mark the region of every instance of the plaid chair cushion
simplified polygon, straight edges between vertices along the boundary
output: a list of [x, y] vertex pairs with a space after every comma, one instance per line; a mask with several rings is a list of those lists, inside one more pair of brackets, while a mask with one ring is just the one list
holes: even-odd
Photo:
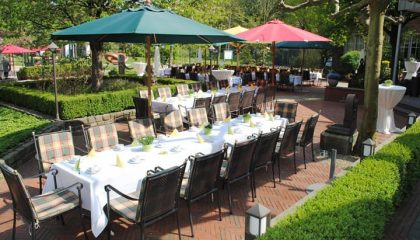
[[189, 89], [187, 84], [178, 84], [177, 86], [176, 84], [177, 92], [180, 95], [188, 95]]
[[213, 105], [214, 113], [214, 117], [215, 121], [222, 121], [229, 117], [230, 117], [230, 113], [229, 106], [227, 103], [218, 103]]
[[116, 128], [114, 124], [109, 124], [105, 125], [92, 127], [88, 129], [89, 138], [91, 146], [97, 151], [107, 150], [108, 149], [113, 147], [119, 143], [118, 141], [118, 137]]
[[71, 191], [67, 190], [56, 189], [56, 190], [34, 197], [30, 199], [36, 213], [38, 220], [42, 220], [50, 218], [61, 214], [75, 208], [79, 206], [79, 199], [77, 195]]
[[[139, 90], [139, 94], [140, 98], [144, 98], [148, 99], [148, 90]], [[152, 90], [151, 94], [152, 100], [154, 99], [154, 95]]]
[[147, 136], [155, 136], [155, 132], [153, 122], [151, 119], [147, 118], [145, 119], [137, 119], [133, 121], [129, 121], [128, 123], [129, 127], [130, 135], [133, 140], [136, 139]]
[[38, 140], [39, 156], [41, 161], [45, 163], [51, 164], [70, 159], [72, 157], [75, 155], [74, 145], [72, 136], [71, 132], [58, 132], [60, 133], [55, 133], [44, 135], [38, 136]]
[[173, 111], [165, 115], [163, 119], [163, 123], [165, 131], [168, 133], [174, 130], [175, 129], [182, 131], [183, 129], [183, 122], [181, 113], [178, 109], [177, 111]]
[[163, 97], [167, 98], [172, 97], [171, 91], [169, 87], [165, 87], [161, 88], [158, 88], [158, 93], [161, 98], [165, 98]]
[[[119, 197], [114, 199], [110, 200], [110, 208], [117, 213], [123, 217], [131, 221], [136, 222], [136, 215], [138, 211], [139, 208], [140, 210], [139, 201], [134, 201], [123, 197]], [[138, 198], [139, 197], [139, 193], [138, 192], [134, 192], [127, 195], [134, 198]]]
[[288, 122], [294, 122], [296, 117], [298, 104], [297, 103], [281, 102], [276, 102], [274, 112], [284, 118], [286, 118], [290, 121]]
[[193, 109], [190, 109], [188, 112], [189, 121], [191, 126], [195, 126], [198, 127], [202, 125], [203, 124], [208, 123], [207, 112], [205, 108], [197, 108]]

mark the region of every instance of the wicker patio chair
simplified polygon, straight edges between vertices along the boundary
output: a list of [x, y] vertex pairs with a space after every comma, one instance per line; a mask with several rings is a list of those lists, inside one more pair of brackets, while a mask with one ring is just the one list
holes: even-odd
[[168, 87], [161, 87], [163, 88], [158, 88], [158, 91], [159, 97], [164, 98], [168, 98], [172, 97], [171, 89]]
[[195, 108], [188, 110], [188, 122], [190, 127], [192, 126], [199, 127], [203, 125], [204, 124], [208, 123], [208, 117], [207, 112], [205, 108]]
[[213, 104], [213, 121], [223, 121], [231, 116], [229, 106], [226, 102], [222, 103]]
[[[83, 186], [81, 183], [75, 183], [65, 188], [60, 188], [35, 196], [30, 196], [25, 186], [19, 173], [15, 170], [6, 165], [4, 161], [0, 159], [0, 169], [4, 176], [10, 192], [13, 205], [13, 226], [12, 239], [15, 239], [16, 235], [16, 228], [17, 212], [23, 218], [23, 222], [31, 225], [30, 232], [32, 240], [36, 240], [36, 230], [41, 227], [40, 223], [52, 218], [58, 217], [62, 217], [63, 214], [75, 209], [78, 209], [80, 214], [80, 219], [84, 234], [85, 239], [88, 239], [83, 219], [81, 193], [80, 193]], [[55, 184], [56, 186], [56, 170], [52, 170]], [[76, 188], [78, 193], [77, 195], [68, 189]]]
[[199, 82], [195, 83], [193, 83], [189, 84], [189, 85], [194, 92], [199, 92], [197, 91], [201, 90], [201, 83]]
[[298, 103], [276, 101], [274, 108], [274, 114], [279, 115], [283, 118], [287, 118], [290, 123], [296, 122], [295, 121], [296, 115], [297, 113]]
[[231, 115], [235, 116], [239, 115], [240, 111], [241, 94], [240, 92], [236, 92], [234, 93], [230, 93], [227, 100], [229, 107]]
[[265, 103], [264, 105], [265, 97], [265, 93], [263, 89], [261, 88], [259, 88], [257, 93], [255, 97], [254, 98], [253, 109], [253, 113], [262, 112], [263, 112], [265, 108], [264, 109]]
[[161, 115], [161, 119], [162, 123], [161, 124], [163, 128], [163, 132], [167, 134], [171, 133], [172, 132], [176, 129], [179, 131], [183, 131], [184, 130], [183, 123], [183, 118], [180, 110], [177, 110], [167, 113]]
[[147, 136], [152, 136], [156, 137], [156, 134], [155, 127], [153, 119], [147, 118], [143, 118], [145, 119], [136, 119], [128, 122], [130, 135], [133, 141], [140, 138]]
[[179, 95], [188, 95], [189, 91], [188, 84], [177, 84], [176, 86], [178, 96]]
[[276, 188], [275, 180], [274, 165], [276, 162], [277, 153], [276, 155], [276, 146], [277, 142], [280, 132], [281, 128], [272, 129], [272, 131], [264, 134], [260, 134], [258, 142], [255, 151], [254, 157], [251, 164], [251, 168], [252, 178], [254, 189], [254, 196], [256, 199], [255, 171], [259, 170], [263, 168], [267, 168], [271, 164], [272, 172], [272, 178], [274, 186]]
[[313, 143], [313, 139], [315, 128], [319, 118], [320, 113], [317, 113], [309, 118], [306, 122], [304, 128], [303, 132], [300, 138], [298, 138], [297, 145], [301, 147], [302, 147], [304, 162], [305, 168], [306, 170], [306, 153], [305, 148], [310, 144], [311, 146], [312, 160], [315, 161], [314, 150]]
[[190, 171], [186, 175], [182, 183], [180, 196], [187, 202], [188, 211], [191, 230], [191, 237], [194, 237], [192, 214], [191, 208], [191, 204], [211, 194], [216, 193], [217, 197], [217, 204], [219, 212], [219, 220], [222, 220], [221, 214], [220, 195], [218, 186], [221, 167], [223, 161], [224, 153], [224, 149], [215, 153], [208, 155], [201, 154], [197, 154], [189, 157], [190, 165]]
[[[160, 168], [155, 168], [155, 170], [160, 169], [162, 171], [147, 171], [151, 174], [142, 179], [140, 193], [133, 193], [127, 194], [123, 193], [111, 185], [106, 185], [105, 190], [107, 193], [107, 202], [108, 232], [108, 239], [111, 239], [111, 224], [112, 220], [111, 215], [111, 211], [117, 214], [140, 227], [141, 233], [140, 239], [144, 240], [144, 228], [169, 216], [175, 214], [178, 230], [179, 239], [181, 239], [178, 210], [179, 209], [180, 189], [184, 174], [186, 164], [184, 164], [164, 170]], [[111, 200], [110, 197], [111, 191], [119, 196]]]
[[240, 106], [240, 114], [244, 114], [246, 112], [252, 111], [253, 107], [254, 95], [254, 91], [245, 91], [242, 96]]
[[[230, 154], [224, 162], [223, 162], [221, 170], [221, 176], [223, 184], [227, 186], [227, 190], [229, 202], [229, 206], [230, 214], [234, 213], [232, 212], [232, 200], [230, 188], [230, 185], [238, 181], [251, 176], [251, 163], [254, 156], [255, 149], [259, 138], [250, 136], [251, 139], [244, 142], [238, 143], [233, 144], [235, 145], [227, 144], [227, 148], [226, 152], [229, 152]], [[250, 186], [252, 198], [252, 201], [254, 201], [253, 187], [253, 183], [250, 177]]]
[[[283, 137], [280, 143], [278, 154], [279, 159], [283, 158], [287, 158], [289, 154], [293, 153], [293, 159], [294, 163], [295, 173], [297, 173], [296, 158], [296, 145], [299, 132], [302, 122], [301, 120], [300, 122], [298, 122], [292, 123], [287, 125], [284, 131]], [[280, 161], [278, 161], [279, 180], [280, 178]]]
[[42, 178], [46, 178], [45, 174], [49, 172], [52, 164], [71, 159], [71, 158], [75, 156], [75, 147], [74, 145], [71, 127], [67, 130], [58, 132], [48, 133], [37, 135], [33, 131], [32, 134], [35, 146], [36, 153], [35, 157], [38, 163], [39, 183], [39, 188], [41, 194], [42, 192]]
[[111, 124], [107, 124], [98, 126], [89, 127], [91, 128], [84, 129], [84, 133], [85, 139], [87, 145], [87, 149], [93, 149], [96, 151], [102, 151], [110, 149], [116, 146], [119, 142], [118, 136], [115, 124], [113, 123], [109, 123]]

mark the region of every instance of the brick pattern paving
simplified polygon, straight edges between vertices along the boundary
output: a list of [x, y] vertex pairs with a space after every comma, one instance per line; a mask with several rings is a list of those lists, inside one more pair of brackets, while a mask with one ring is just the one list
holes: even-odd
[[[294, 174], [293, 159], [285, 159], [281, 161], [281, 183], [275, 188], [270, 180], [271, 170], [267, 172], [263, 170], [259, 171], [256, 176], [257, 198], [255, 202], [251, 201], [248, 181], [244, 180], [232, 185], [233, 209], [233, 215], [229, 215], [226, 191], [222, 191], [222, 221], [217, 220], [217, 209], [209, 197], [192, 205], [195, 235], [195, 239], [244, 239], [244, 211], [256, 203], [260, 203], [272, 210], [272, 215], [277, 215], [288, 208], [306, 195], [305, 188], [311, 184], [328, 181], [329, 165], [327, 160], [319, 160], [312, 162], [309, 148], [307, 148], [309, 159], [306, 170], [304, 169], [301, 149], [298, 148], [297, 160], [298, 164], [298, 173]], [[297, 120], [305, 119], [322, 109], [322, 114], [316, 129], [314, 141], [316, 152], [319, 148], [319, 135], [330, 123], [341, 122], [344, 114], [343, 103], [325, 102], [321, 100], [299, 102]], [[62, 226], [57, 220], [51, 220], [42, 225], [37, 232], [38, 239], [84, 239], [78, 218], [77, 212], [65, 215], [66, 226]], [[5, 181], [1, 179], [0, 184], [0, 239], [10, 239], [12, 231], [12, 218], [11, 201]], [[177, 232], [175, 218], [170, 217], [145, 229], [146, 239], [177, 239]], [[139, 228], [120, 218], [113, 220], [114, 239], [139, 239]], [[185, 203], [181, 201], [180, 215], [181, 231], [183, 239], [190, 239], [190, 230], [188, 222], [188, 215]], [[29, 239], [27, 226], [19, 218], [17, 230], [17, 239]], [[128, 139], [127, 123], [118, 123], [119, 138]], [[32, 160], [20, 170], [27, 175], [36, 171], [36, 163]], [[37, 194], [37, 182], [34, 178], [25, 180], [31, 193]], [[278, 98], [287, 98], [291, 93], [281, 94]], [[389, 136], [379, 135], [379, 139], [386, 140]], [[106, 239], [106, 234], [101, 234], [98, 239]], [[86, 226], [90, 226], [90, 219], [86, 217]], [[337, 174], [343, 167], [339, 165], [336, 169]], [[403, 118], [397, 118], [397, 123], [403, 122]], [[90, 239], [94, 236], [89, 231]], [[359, 113], [359, 123], [361, 118]]]

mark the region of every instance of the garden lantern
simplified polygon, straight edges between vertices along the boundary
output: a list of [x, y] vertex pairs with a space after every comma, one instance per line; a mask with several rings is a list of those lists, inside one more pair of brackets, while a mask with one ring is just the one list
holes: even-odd
[[58, 96], [57, 81], [56, 76], [56, 72], [55, 55], [59, 47], [53, 42], [48, 45], [48, 49], [52, 52], [52, 56], [53, 72], [54, 90], [55, 100], [56, 120], [60, 120], [59, 115]]
[[362, 143], [363, 149], [363, 158], [370, 156], [372, 156], [375, 152], [376, 143], [370, 138], [369, 138]]
[[416, 115], [414, 112], [410, 112], [408, 115], [407, 122], [407, 129], [411, 127], [416, 121], [417, 116]]
[[256, 205], [249, 209], [245, 212], [245, 239], [248, 240], [255, 239], [259, 236], [263, 235], [266, 231], [269, 226], [270, 226], [271, 216], [271, 211], [262, 205], [260, 204], [256, 204]]

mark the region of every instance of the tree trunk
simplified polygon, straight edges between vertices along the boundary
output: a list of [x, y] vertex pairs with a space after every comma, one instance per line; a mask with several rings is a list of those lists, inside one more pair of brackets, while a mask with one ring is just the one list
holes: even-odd
[[355, 150], [355, 152], [360, 153], [361, 151], [361, 143], [368, 138], [373, 138], [376, 131], [376, 127], [378, 110], [378, 87], [380, 75], [382, 57], [383, 43], [383, 32], [385, 12], [391, 0], [374, 0], [369, 4], [370, 12], [370, 21], [368, 30], [367, 47], [366, 67], [365, 76], [365, 86], [364, 107], [363, 105], [364, 112], [362, 124]]
[[91, 78], [92, 84], [92, 90], [97, 91], [101, 89], [103, 81], [102, 59], [103, 42], [90, 42], [90, 45], [92, 57], [92, 80]]

